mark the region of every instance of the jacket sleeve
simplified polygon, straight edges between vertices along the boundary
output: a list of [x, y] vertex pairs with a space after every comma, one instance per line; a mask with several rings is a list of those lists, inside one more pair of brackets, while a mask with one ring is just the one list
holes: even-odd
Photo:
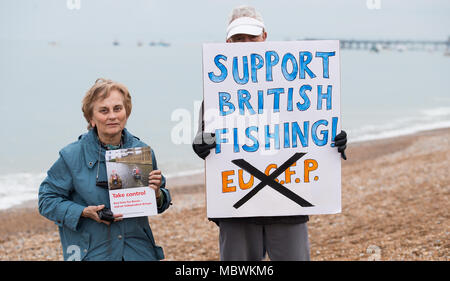
[[85, 207], [70, 200], [70, 194], [73, 190], [73, 186], [71, 173], [61, 154], [59, 158], [48, 171], [47, 176], [41, 184], [39, 190], [38, 202], [40, 214], [53, 221], [59, 226], [65, 226], [74, 231], [76, 231], [79, 220], [82, 212]]
[[[158, 207], [158, 213], [161, 213], [168, 209], [171, 204], [171, 197], [170, 192], [166, 187], [166, 180], [164, 176], [162, 174], [162, 183], [160, 187], [161, 192], [163, 193], [163, 200], [164, 198], [162, 205]], [[156, 170], [158, 169], [157, 163], [154, 151], [152, 150], [152, 157], [153, 169]]]
[[199, 112], [198, 127], [197, 132], [194, 138], [192, 145], [194, 145], [195, 139], [195, 138], [203, 133], [205, 124], [204, 123], [203, 117], [204, 109], [204, 101], [202, 101], [202, 103], [200, 107]]

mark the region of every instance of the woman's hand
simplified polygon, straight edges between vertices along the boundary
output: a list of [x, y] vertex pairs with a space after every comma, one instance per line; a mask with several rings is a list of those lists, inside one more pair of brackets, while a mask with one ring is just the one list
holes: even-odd
[[[92, 219], [100, 223], [104, 223], [108, 225], [110, 225], [110, 222], [106, 221], [100, 219], [97, 213], [97, 212], [105, 207], [104, 205], [99, 205], [97, 206], [89, 206], [84, 209], [81, 216], [84, 217]], [[120, 214], [114, 214], [114, 221], [119, 221], [123, 219], [122, 216], [124, 215]]]
[[160, 185], [161, 187], [162, 181], [162, 175], [160, 170], [152, 170], [149, 174], [149, 187], [155, 190], [156, 197], [157, 201], [160, 197], [161, 195]]

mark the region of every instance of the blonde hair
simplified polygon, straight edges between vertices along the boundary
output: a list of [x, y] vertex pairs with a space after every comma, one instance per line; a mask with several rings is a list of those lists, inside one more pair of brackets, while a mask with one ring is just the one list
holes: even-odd
[[102, 78], [98, 78], [95, 82], [93, 86], [88, 90], [84, 97], [82, 101], [82, 111], [85, 118], [88, 124], [87, 129], [89, 130], [93, 128], [90, 122], [92, 118], [93, 114], [93, 106], [96, 101], [105, 99], [110, 96], [111, 91], [116, 90], [120, 92], [123, 96], [124, 103], [124, 107], [126, 111], [127, 119], [131, 113], [132, 107], [131, 96], [126, 86], [120, 83], [115, 82], [111, 80]]
[[263, 23], [263, 19], [262, 16], [254, 7], [246, 5], [240, 5], [242, 6], [234, 7], [229, 17], [229, 22], [227, 23], [230, 23], [236, 19], [242, 17], [249, 17], [258, 20]]

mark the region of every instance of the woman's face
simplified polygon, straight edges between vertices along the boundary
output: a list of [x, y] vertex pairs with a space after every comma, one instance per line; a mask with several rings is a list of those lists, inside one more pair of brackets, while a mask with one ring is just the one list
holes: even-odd
[[116, 90], [112, 90], [107, 98], [102, 100], [98, 100], [94, 103], [93, 108], [93, 113], [92, 117], [91, 122], [92, 127], [96, 126], [98, 134], [100, 138], [109, 139], [113, 139], [117, 138], [120, 140], [121, 133], [124, 128], [126, 124], [127, 118], [126, 110], [124, 105], [123, 96], [120, 92]]

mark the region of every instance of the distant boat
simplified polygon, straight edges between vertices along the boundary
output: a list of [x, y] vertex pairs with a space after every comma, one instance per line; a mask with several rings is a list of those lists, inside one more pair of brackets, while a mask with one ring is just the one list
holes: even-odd
[[160, 46], [165, 47], [169, 47], [170, 45], [170, 43], [164, 42], [160, 41], [162, 42], [159, 42]]
[[149, 44], [149, 46], [154, 47], [158, 46], [165, 47], [169, 47], [170, 45], [171, 44], [166, 42], [160, 41], [158, 42], [152, 41]]
[[137, 44], [138, 47], [140, 47], [144, 44], [140, 41], [138, 41]]
[[119, 46], [119, 44], [120, 44], [118, 40], [114, 40], [113, 43], [114, 46]]
[[49, 41], [48, 44], [50, 46], [55, 47], [59, 45], [59, 43], [55, 41]]

